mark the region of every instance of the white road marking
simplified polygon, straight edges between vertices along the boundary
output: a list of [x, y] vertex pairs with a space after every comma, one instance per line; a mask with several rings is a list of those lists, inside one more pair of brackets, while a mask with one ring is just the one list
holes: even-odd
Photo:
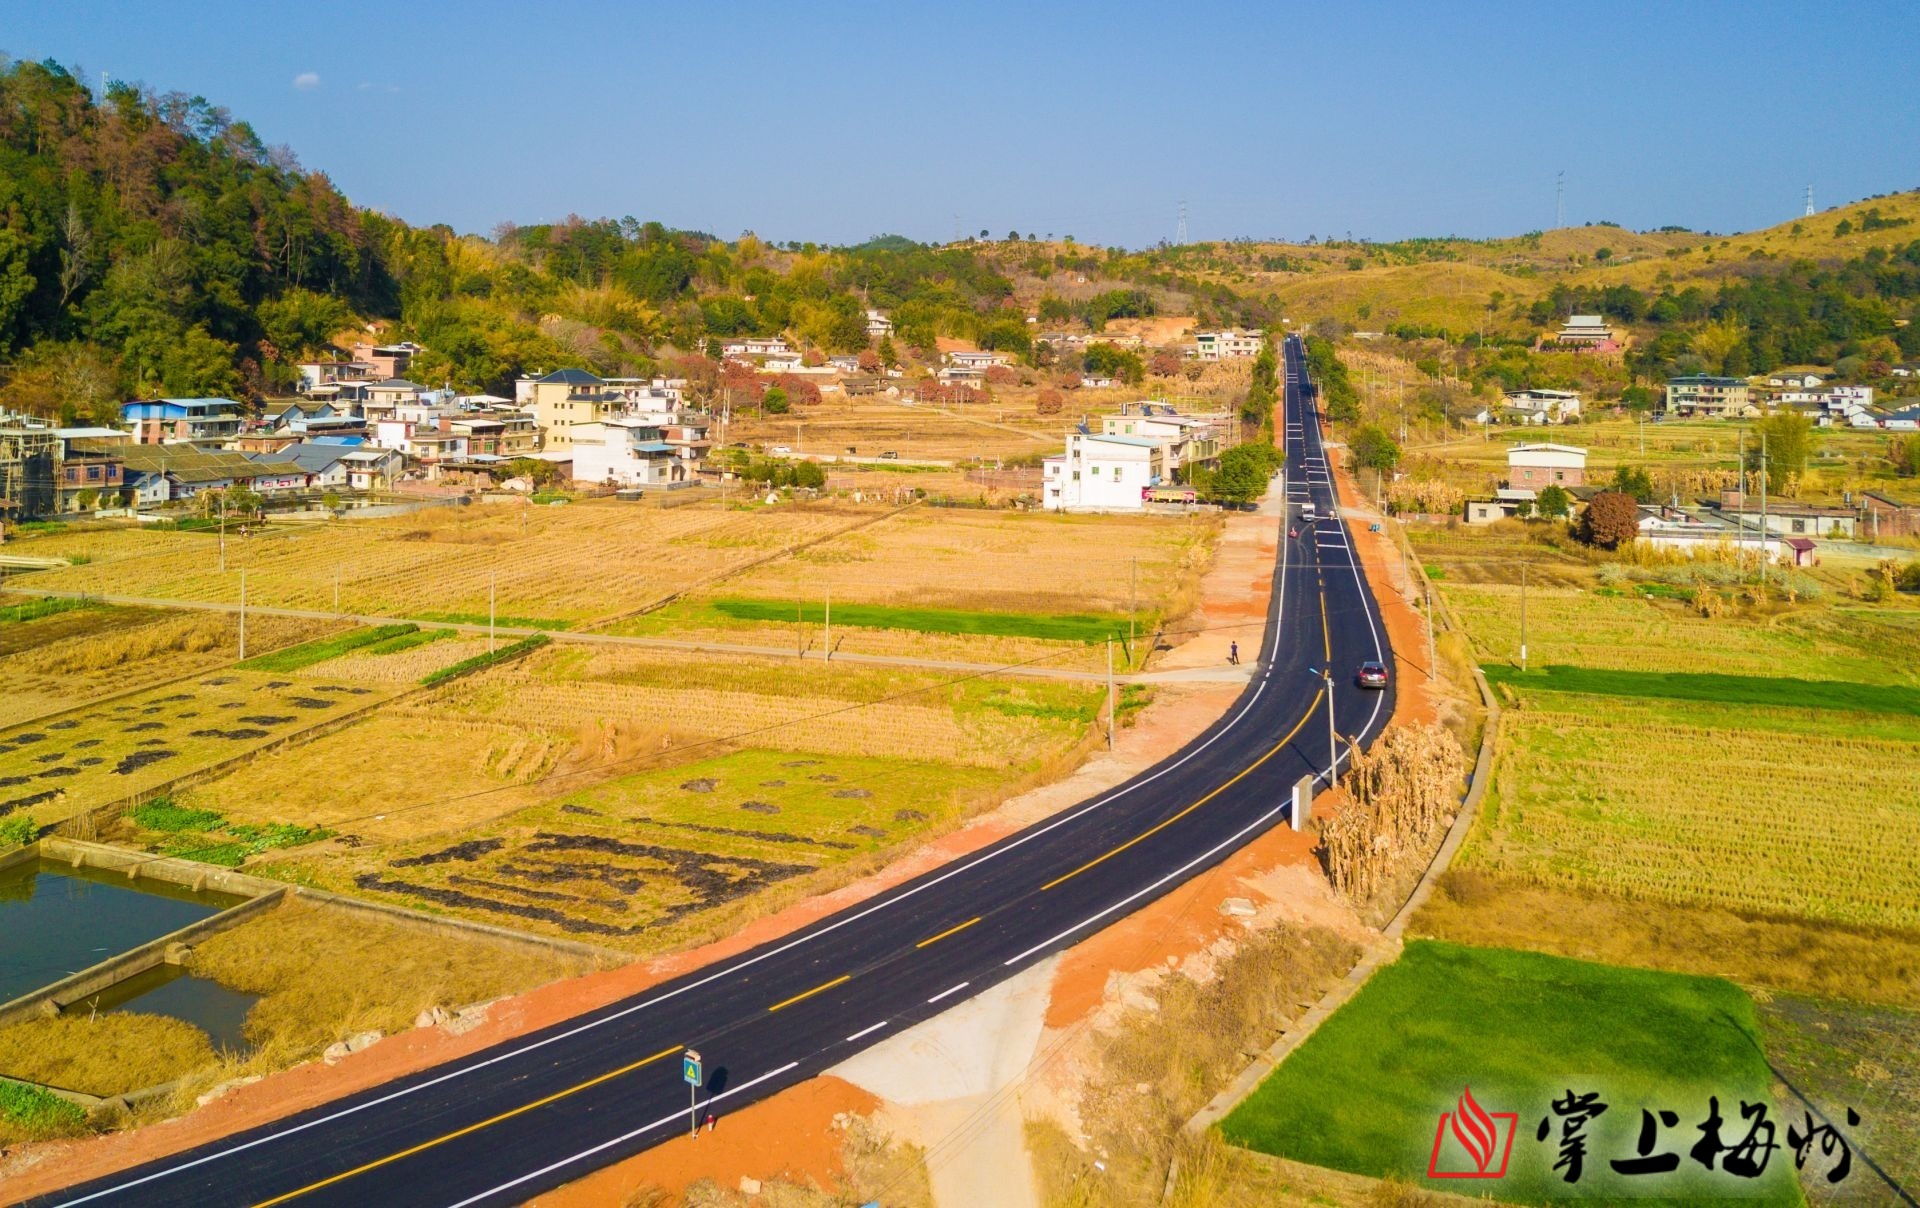
[[884, 1020], [845, 1038], [846, 1042], [850, 1043], [858, 1040], [887, 1026], [889, 1021]]
[[[638, 1137], [648, 1132], [679, 1120], [684, 1113], [676, 1112], [621, 1135], [454, 1204], [450, 1208], [464, 1208]], [[786, 1065], [712, 1096], [706, 1101], [708, 1105], [795, 1069], [799, 1063], [791, 1062]]]
[[926, 1001], [929, 1003], [933, 1003], [954, 994], [968, 986], [971, 982], [962, 982], [957, 985], [952, 987], [933, 996]]

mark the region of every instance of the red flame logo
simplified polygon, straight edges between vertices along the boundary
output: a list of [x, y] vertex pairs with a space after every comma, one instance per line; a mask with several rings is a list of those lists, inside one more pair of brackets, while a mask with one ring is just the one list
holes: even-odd
[[1494, 1120], [1474, 1099], [1469, 1087], [1464, 1087], [1451, 1116], [1451, 1130], [1453, 1135], [1474, 1162], [1477, 1170], [1483, 1173], [1489, 1169], [1495, 1157], [1499, 1136]]

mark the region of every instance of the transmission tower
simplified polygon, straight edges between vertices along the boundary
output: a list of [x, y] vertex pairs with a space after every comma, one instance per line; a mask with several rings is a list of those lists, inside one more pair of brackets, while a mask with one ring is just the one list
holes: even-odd
[[1179, 203], [1178, 212], [1178, 217], [1175, 242], [1176, 246], [1184, 246], [1187, 242], [1188, 237], [1187, 216], [1187, 204], [1184, 200]]
[[1555, 224], [1556, 229], [1565, 227], [1564, 184], [1564, 169], [1557, 174], [1556, 183], [1556, 219]]
[[1806, 217], [1813, 217], [1815, 213], [1813, 194], [1813, 186], [1808, 183], [1805, 193], [1805, 202], [1804, 213]]

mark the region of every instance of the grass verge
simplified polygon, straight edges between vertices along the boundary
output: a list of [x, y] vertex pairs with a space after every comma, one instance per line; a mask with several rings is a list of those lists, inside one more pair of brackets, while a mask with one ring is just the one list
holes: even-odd
[[[844, 604], [832, 608], [831, 619], [835, 626], [905, 630], [914, 632], [1026, 638], [1062, 641], [1097, 642], [1122, 636], [1127, 631], [1127, 617], [1090, 614], [1049, 615], [856, 604]], [[727, 619], [761, 622], [825, 623], [825, 605], [758, 599], [715, 599], [706, 606]]]
[[[1685, 1121], [1660, 1135], [1661, 1149], [1685, 1150], [1703, 1135], [1695, 1129], [1717, 1095], [1729, 1146], [1746, 1134], [1740, 1103], [1772, 1104], [1754, 1004], [1736, 985], [1718, 979], [1649, 972], [1506, 950], [1414, 941], [1302, 1045], [1220, 1126], [1227, 1139], [1258, 1150], [1334, 1168], [1452, 1191], [1458, 1184], [1425, 1178], [1442, 1112], [1452, 1111], [1466, 1086], [1487, 1112], [1515, 1112], [1509, 1170], [1498, 1186], [1501, 1198], [1539, 1204], [1577, 1194], [1693, 1201], [1717, 1195], [1793, 1205], [1801, 1202], [1790, 1162], [1774, 1160], [1759, 1179], [1748, 1180], [1688, 1162], [1672, 1173], [1628, 1177], [1613, 1172], [1607, 1161], [1636, 1154], [1642, 1110], [1676, 1110]], [[1586, 1124], [1587, 1153], [1577, 1189], [1555, 1170], [1562, 1124], [1549, 1107], [1571, 1091], [1596, 1093], [1608, 1109]], [[1547, 1141], [1536, 1141], [1535, 1127], [1544, 1119], [1553, 1121]]]
[[248, 660], [236, 665], [243, 670], [282, 673], [297, 671], [360, 649], [377, 645], [410, 635], [418, 631], [418, 626], [405, 623], [353, 629], [342, 634], [309, 642]]
[[1859, 712], [1878, 712], [1920, 716], [1920, 689], [1907, 686], [1716, 673], [1648, 672], [1554, 665], [1528, 672], [1496, 663], [1483, 668], [1489, 682], [1517, 689], [1652, 699], [1684, 700]]
[[0, 1082], [0, 1141], [18, 1141], [35, 1140], [75, 1134], [85, 1129], [85, 1113], [76, 1105], [39, 1089], [8, 1082]]
[[175, 1018], [129, 1010], [88, 1015], [83, 1013], [28, 1020], [0, 1030], [0, 1070], [9, 1076], [103, 1097], [155, 1086], [184, 1076], [214, 1060], [215, 1053], [207, 1034], [198, 1027]]

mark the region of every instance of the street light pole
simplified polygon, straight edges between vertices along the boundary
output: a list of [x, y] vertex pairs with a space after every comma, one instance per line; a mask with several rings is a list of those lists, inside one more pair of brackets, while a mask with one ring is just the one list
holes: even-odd
[[244, 661], [246, 656], [246, 571], [243, 567], [240, 572], [240, 598], [238, 632], [239, 658]]
[[1109, 752], [1113, 751], [1115, 738], [1115, 693], [1113, 675], [1112, 641], [1110, 637], [1106, 642], [1107, 670], [1108, 723], [1107, 728], [1107, 745]]
[[1527, 669], [1527, 619], [1526, 598], [1529, 563], [1522, 561], [1522, 578], [1520, 604], [1520, 643], [1519, 652], [1522, 672]]
[[1334, 677], [1330, 666], [1325, 670], [1324, 679], [1327, 696], [1329, 727], [1329, 754], [1328, 785], [1330, 789], [1337, 785], [1337, 738]]

